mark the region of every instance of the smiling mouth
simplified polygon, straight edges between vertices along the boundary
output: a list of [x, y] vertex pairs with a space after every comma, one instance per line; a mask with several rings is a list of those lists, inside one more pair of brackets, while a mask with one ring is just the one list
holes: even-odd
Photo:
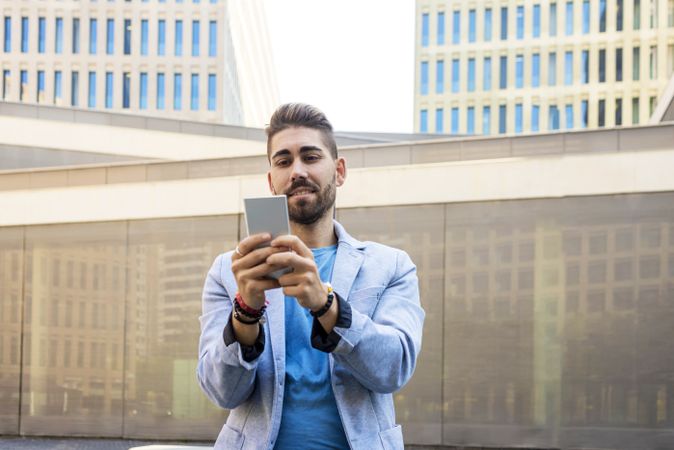
[[298, 189], [288, 194], [289, 197], [298, 196], [303, 196], [305, 195], [312, 194], [316, 191], [309, 189]]

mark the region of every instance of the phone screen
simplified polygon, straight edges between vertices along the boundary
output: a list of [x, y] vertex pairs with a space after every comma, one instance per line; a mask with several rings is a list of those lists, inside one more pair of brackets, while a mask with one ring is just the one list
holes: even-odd
[[[268, 233], [272, 236], [272, 240], [278, 236], [290, 234], [287, 203], [287, 197], [283, 195], [264, 197], [254, 198], [245, 198], [244, 203], [246, 223], [248, 235], [263, 233]], [[283, 268], [269, 274], [268, 277], [276, 279], [285, 273], [289, 272], [291, 268]], [[268, 242], [261, 246], [269, 246]]]

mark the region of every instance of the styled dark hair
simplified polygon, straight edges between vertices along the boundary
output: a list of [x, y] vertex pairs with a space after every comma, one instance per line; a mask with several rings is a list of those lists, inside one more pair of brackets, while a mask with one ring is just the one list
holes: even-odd
[[332, 126], [323, 112], [317, 108], [308, 104], [298, 103], [288, 103], [279, 106], [273, 114], [269, 124], [265, 129], [267, 136], [267, 150], [269, 155], [270, 149], [270, 142], [275, 134], [288, 128], [295, 127], [304, 127], [319, 130], [323, 137], [324, 143], [330, 151], [334, 159], [337, 159], [338, 153]]

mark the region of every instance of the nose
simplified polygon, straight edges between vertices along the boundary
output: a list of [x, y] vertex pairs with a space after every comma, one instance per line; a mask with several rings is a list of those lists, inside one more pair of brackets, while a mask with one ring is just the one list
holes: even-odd
[[307, 174], [306, 167], [304, 163], [301, 158], [297, 158], [293, 163], [291, 177], [291, 181], [294, 181], [301, 178], [307, 179]]

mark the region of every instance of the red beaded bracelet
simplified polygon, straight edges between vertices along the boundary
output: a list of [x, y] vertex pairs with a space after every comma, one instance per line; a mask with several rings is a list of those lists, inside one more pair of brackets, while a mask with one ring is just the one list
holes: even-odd
[[239, 292], [237, 292], [235, 296], [235, 300], [239, 307], [243, 310], [249, 314], [254, 316], [261, 315], [264, 311], [268, 303], [265, 299], [265, 306], [259, 309], [255, 309], [246, 304]]

